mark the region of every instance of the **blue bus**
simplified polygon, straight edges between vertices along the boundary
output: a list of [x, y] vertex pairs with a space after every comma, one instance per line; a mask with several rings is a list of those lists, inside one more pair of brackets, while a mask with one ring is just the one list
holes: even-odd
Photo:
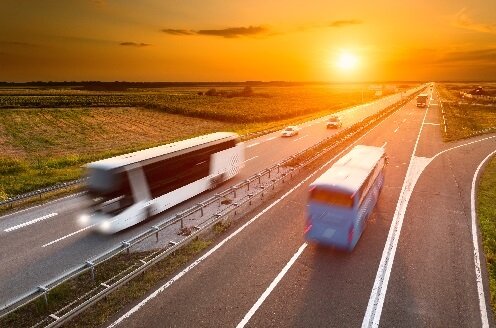
[[384, 168], [386, 163], [385, 150], [380, 147], [357, 145], [311, 184], [309, 188], [309, 197], [307, 207], [307, 220], [305, 230], [305, 237], [308, 241], [352, 251], [359, 239], [365, 227], [366, 222], [377, 202], [379, 194], [384, 183]]

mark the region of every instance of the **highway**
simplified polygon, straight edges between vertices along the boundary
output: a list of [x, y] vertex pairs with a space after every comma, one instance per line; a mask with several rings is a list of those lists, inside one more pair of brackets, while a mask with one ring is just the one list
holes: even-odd
[[[438, 104], [435, 94], [428, 108], [417, 108], [413, 101], [396, 112], [359, 139], [356, 143], [384, 147], [389, 157], [384, 187], [377, 206], [361, 239], [352, 254], [305, 243], [303, 233], [308, 185], [339, 156], [330, 160], [315, 172], [302, 172], [299, 182], [289, 190], [282, 191], [233, 228], [230, 235], [203, 254], [194, 266], [190, 266], [138, 303], [122, 312], [110, 326], [131, 327], [375, 327], [486, 327], [495, 325], [491, 313], [483, 255], [479, 255], [477, 233], [472, 231], [475, 220], [472, 214], [472, 181], [481, 162], [496, 150], [496, 134], [486, 135], [447, 144], [442, 142]], [[311, 129], [317, 135], [319, 130], [315, 127]], [[482, 268], [476, 266], [480, 260]]]
[[[0, 246], [2, 250], [0, 257], [1, 268], [0, 273], [0, 306], [11, 300], [47, 282], [99, 254], [148, 229], [162, 220], [196, 204], [218, 192], [219, 190], [206, 192], [139, 225], [111, 236], [97, 234], [90, 230], [79, 227], [76, 222], [77, 217], [84, 212], [88, 203], [84, 195], [80, 194], [73, 195], [45, 204], [0, 217]], [[338, 131], [324, 128], [327, 116], [302, 124], [300, 134], [291, 138], [281, 138], [279, 131], [246, 141], [246, 156], [245, 166], [240, 174], [219, 188], [227, 188], [272, 165], [314, 144]], [[381, 99], [375, 102], [354, 107], [341, 112], [344, 127], [349, 126], [401, 99], [399, 94]]]

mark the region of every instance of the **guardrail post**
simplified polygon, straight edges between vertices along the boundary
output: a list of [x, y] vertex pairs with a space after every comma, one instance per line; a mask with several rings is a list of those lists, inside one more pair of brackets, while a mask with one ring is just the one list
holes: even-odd
[[176, 220], [179, 219], [180, 219], [180, 224], [182, 230], [184, 227], [183, 216], [181, 214], [177, 214], [176, 216]]
[[123, 241], [122, 244], [123, 247], [126, 247], [127, 252], [128, 256], [130, 253], [129, 246], [130, 248], [130, 243], [127, 241]]
[[248, 179], [246, 180], [247, 186], [247, 191], [251, 190], [250, 189], [250, 180]]
[[248, 194], [249, 200], [249, 205], [252, 205], [252, 200], [253, 194]]
[[204, 213], [203, 209], [203, 205], [202, 203], [198, 203], [197, 206], [199, 206], [200, 210], [200, 217], [203, 217]]
[[258, 177], [258, 182], [260, 185], [261, 181], [261, 176], [263, 175], [259, 174], [257, 175]]
[[91, 261], [86, 261], [86, 266], [91, 268], [91, 272], [92, 280], [95, 281], [94, 265], [95, 264]]
[[158, 226], [152, 226], [152, 229], [156, 231], [155, 234], [156, 238], [156, 242], [160, 241], [159, 240], [159, 235], [158, 237], [159, 230]]
[[232, 187], [233, 191], [233, 197], [236, 198], [237, 198], [237, 194], [236, 190], [237, 192], [237, 187], [235, 186]]
[[277, 172], [279, 175], [280, 171], [280, 164], [277, 164]]
[[46, 306], [48, 306], [48, 288], [47, 288], [44, 286], [38, 286], [38, 290], [42, 292], [43, 293]]

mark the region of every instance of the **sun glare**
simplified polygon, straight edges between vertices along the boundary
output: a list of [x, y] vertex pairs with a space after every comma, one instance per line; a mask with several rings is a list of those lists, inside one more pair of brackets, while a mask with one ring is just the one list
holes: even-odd
[[358, 57], [355, 55], [351, 53], [347, 52], [341, 52], [339, 56], [336, 63], [338, 68], [348, 71], [348, 70], [352, 70], [357, 67], [358, 63]]

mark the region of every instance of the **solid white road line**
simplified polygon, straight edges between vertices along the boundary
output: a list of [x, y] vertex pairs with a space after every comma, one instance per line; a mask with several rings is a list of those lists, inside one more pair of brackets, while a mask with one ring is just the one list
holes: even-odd
[[399, 130], [399, 126], [394, 130], [394, 134], [395, 133]]
[[253, 306], [247, 313], [240, 323], [235, 328], [243, 328], [248, 322], [265, 300], [269, 296], [272, 291], [282, 279], [304, 250], [308, 244], [304, 243], [293, 256], [276, 277], [269, 286], [264, 292]]
[[368, 131], [350, 145], [347, 147], [308, 176], [282, 196], [268, 206], [258, 214], [243, 225], [201, 257], [160, 287], [146, 298], [136, 305], [110, 325], [107, 328], [111, 328], [116, 326], [136, 312], [146, 304], [191, 270], [207, 258], [226, 243], [228, 241], [234, 237], [252, 223], [285, 198], [311, 178], [321, 170], [339, 157], [367, 135], [381, 125], [386, 120], [384, 120]]
[[267, 141], [270, 141], [275, 139], [279, 137], [277, 136], [272, 137], [265, 140]]
[[243, 162], [244, 163], [248, 162], [249, 161], [259, 157], [260, 156], [255, 156], [253, 157], [248, 159]]
[[260, 142], [257, 142], [246, 146], [246, 148], [250, 148], [260, 144]]
[[381, 147], [381, 148], [385, 148], [385, 147], [387, 144], [387, 142], [385, 142]]
[[5, 232], [9, 232], [28, 226], [37, 222], [42, 221], [55, 216], [59, 214], [57, 213], [52, 213], [47, 215], [46, 215], [30, 221], [14, 226], [4, 230]]
[[425, 111], [423, 120], [418, 133], [417, 139], [412, 152], [410, 162], [400, 194], [381, 259], [369, 300], [364, 318], [362, 324], [362, 328], [374, 327], [378, 327], [392, 267], [400, 235], [403, 222], [409, 199], [419, 175], [428, 163], [422, 158], [416, 158], [415, 154], [421, 134], [428, 110], [428, 106]]
[[303, 138], [308, 137], [308, 135], [303, 135], [305, 136], [302, 136], [292, 141], [294, 141], [295, 142]]
[[484, 328], [489, 327], [485, 297], [483, 284], [482, 279], [482, 270], [480, 265], [479, 244], [478, 245], [477, 227], [476, 220], [477, 222], [475, 195], [476, 184], [480, 169], [490, 157], [496, 154], [496, 151], [493, 151], [480, 163], [475, 172], [473, 177], [471, 191], [471, 228], [474, 251], [474, 261], [477, 287], [479, 300], [479, 304], [481, 319], [482, 327]]
[[70, 237], [74, 235], [84, 231], [90, 228], [91, 228], [97, 224], [94, 224], [87, 227], [83, 228], [79, 230], [64, 236], [48, 243], [43, 245], [42, 247], [44, 248], [58, 242]]
[[441, 124], [437, 123], [431, 123], [427, 122], [423, 124], [426, 125], [431, 125], [438, 126]]

